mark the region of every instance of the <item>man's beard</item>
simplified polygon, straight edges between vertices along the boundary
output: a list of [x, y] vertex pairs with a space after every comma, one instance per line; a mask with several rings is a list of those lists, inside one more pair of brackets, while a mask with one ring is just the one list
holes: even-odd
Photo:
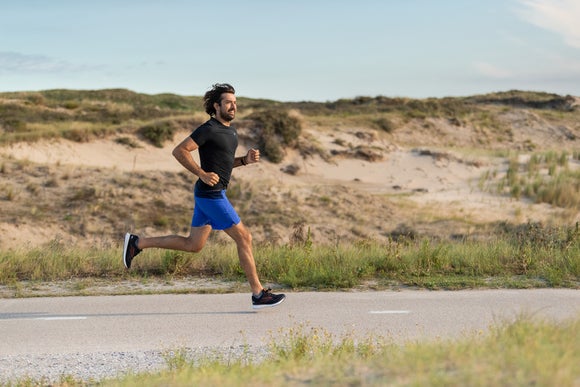
[[220, 116], [223, 120], [228, 122], [232, 121], [235, 117], [235, 111], [233, 110], [231, 111], [222, 111], [220, 112]]

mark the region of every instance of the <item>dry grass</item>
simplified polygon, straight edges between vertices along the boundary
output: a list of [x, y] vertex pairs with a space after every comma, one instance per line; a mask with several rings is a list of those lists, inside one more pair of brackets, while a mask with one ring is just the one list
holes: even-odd
[[480, 187], [495, 191], [501, 194], [508, 194], [517, 199], [526, 198], [538, 203], [544, 203], [576, 211], [580, 210], [580, 165], [574, 156], [565, 151], [557, 152], [553, 150], [541, 153], [533, 153], [522, 161], [520, 155], [512, 155], [509, 159], [508, 167], [505, 174], [492, 171], [485, 172], [479, 183]]

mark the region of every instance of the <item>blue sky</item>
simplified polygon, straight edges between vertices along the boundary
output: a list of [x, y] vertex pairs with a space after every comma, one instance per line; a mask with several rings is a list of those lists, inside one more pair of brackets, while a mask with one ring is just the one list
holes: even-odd
[[331, 101], [336, 99], [378, 95], [419, 98], [469, 95], [513, 89], [542, 91], [580, 96], [580, 0], [227, 0], [209, 1], [165, 0], [0, 0], [0, 91], [40, 90], [57, 88], [78, 89], [124, 88], [151, 94], [168, 92], [184, 95], [202, 95], [214, 82], [231, 82], [240, 96], [288, 101]]

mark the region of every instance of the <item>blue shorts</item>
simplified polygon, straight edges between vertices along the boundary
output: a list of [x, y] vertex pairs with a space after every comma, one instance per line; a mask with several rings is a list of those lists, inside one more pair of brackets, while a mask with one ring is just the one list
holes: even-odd
[[241, 221], [237, 213], [229, 201], [225, 194], [225, 190], [222, 190], [214, 197], [209, 198], [201, 197], [196, 194], [194, 196], [195, 203], [191, 226], [194, 227], [199, 227], [209, 225], [216, 230], [224, 230], [236, 225]]

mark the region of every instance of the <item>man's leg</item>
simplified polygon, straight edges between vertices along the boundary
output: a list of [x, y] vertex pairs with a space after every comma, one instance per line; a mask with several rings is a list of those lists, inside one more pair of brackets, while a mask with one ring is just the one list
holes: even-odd
[[263, 287], [259, 279], [256, 268], [252, 247], [252, 236], [248, 229], [244, 226], [242, 222], [240, 222], [234, 226], [224, 230], [236, 243], [240, 264], [245, 273], [253, 294], [255, 295], [259, 295], [263, 289]]
[[141, 250], [147, 248], [159, 248], [191, 252], [199, 252], [204, 246], [210, 234], [212, 229], [210, 225], [198, 227], [191, 227], [190, 235], [187, 237], [176, 235], [163, 236], [159, 237], [139, 238], [136, 246]]
[[248, 229], [240, 221], [238, 224], [228, 229], [224, 230], [228, 235], [234, 239], [237, 245], [239, 260], [242, 267], [245, 273], [252, 290], [252, 308], [259, 309], [273, 307], [281, 304], [287, 297], [283, 294], [273, 294], [270, 289], [263, 289], [258, 276], [254, 259], [252, 247], [252, 238]]
[[123, 252], [123, 261], [126, 268], [130, 268], [133, 258], [140, 253], [143, 249], [155, 247], [190, 252], [199, 252], [204, 246], [212, 229], [209, 225], [198, 227], [191, 227], [190, 235], [187, 237], [176, 235], [172, 235], [160, 237], [140, 238], [136, 235], [127, 233], [125, 237]]

